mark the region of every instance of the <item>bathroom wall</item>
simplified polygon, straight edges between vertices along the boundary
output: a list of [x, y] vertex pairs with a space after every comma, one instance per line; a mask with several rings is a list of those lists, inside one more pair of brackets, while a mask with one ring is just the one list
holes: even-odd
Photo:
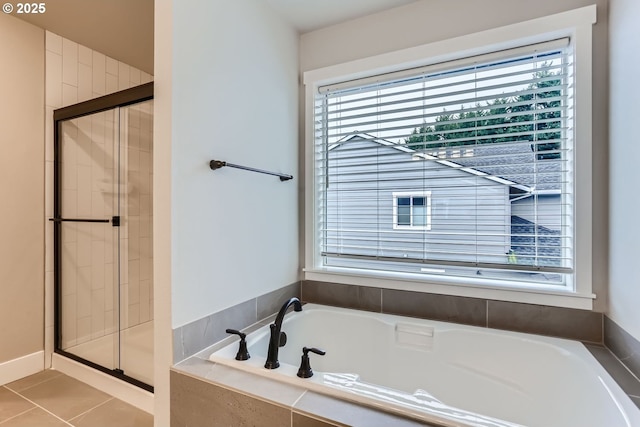
[[172, 156], [172, 248], [173, 328], [178, 327], [235, 304], [295, 282], [298, 276], [297, 217], [297, 180], [282, 182], [276, 177], [229, 168], [211, 171], [208, 162], [213, 159], [285, 173], [297, 174], [297, 33], [260, 0], [226, 1], [193, 0], [180, 3], [173, 11]]
[[154, 68], [155, 72], [154, 85], [154, 146], [153, 158], [154, 172], [152, 185], [155, 189], [153, 211], [154, 225], [153, 255], [154, 302], [154, 427], [164, 427], [170, 423], [170, 379], [169, 370], [173, 363], [172, 337], [173, 333], [172, 324], [172, 234], [171, 230], [173, 214], [172, 197], [172, 119], [173, 45], [173, 0], [154, 0]]
[[[153, 76], [96, 51], [47, 31], [45, 39], [45, 99], [46, 111], [45, 144], [46, 149], [45, 216], [46, 264], [45, 288], [47, 297], [46, 312], [45, 350], [49, 357], [53, 348], [53, 224], [47, 220], [53, 216], [53, 110], [112, 93], [151, 81]], [[102, 224], [66, 224], [63, 228], [63, 261], [68, 261], [65, 269], [63, 305], [64, 328], [62, 345], [66, 348], [114, 331], [117, 293], [110, 284], [116, 272], [114, 260], [114, 234]], [[63, 145], [64, 157], [62, 195], [63, 215], [70, 217], [101, 217], [115, 201], [112, 178], [114, 167], [113, 152], [108, 150], [116, 136], [113, 124], [117, 119], [113, 113], [102, 113], [97, 115], [74, 120], [74, 125], [65, 127], [64, 137], [67, 143]], [[129, 326], [139, 323], [141, 318], [140, 254], [140, 203], [133, 203], [133, 228], [127, 221], [123, 222], [124, 248], [122, 255], [122, 291], [125, 296], [122, 314], [123, 324]], [[141, 122], [142, 115], [140, 109], [130, 111], [127, 121], [135, 130], [132, 137], [135, 141], [132, 149], [124, 154], [125, 164], [133, 162], [135, 179], [139, 182], [141, 166], [146, 170], [147, 195], [150, 194], [151, 166], [150, 144], [152, 121]], [[124, 201], [124, 208], [129, 210], [129, 201], [139, 200], [140, 186], [131, 185], [132, 191]], [[146, 308], [142, 318], [150, 319], [152, 292], [145, 292]], [[112, 192], [97, 183], [101, 180], [112, 186]], [[152, 226], [148, 222], [143, 234], [150, 236]], [[146, 214], [150, 220], [150, 206], [146, 206]], [[145, 273], [150, 277], [150, 261]], [[146, 164], [140, 165], [141, 158], [146, 159]], [[141, 146], [147, 154], [141, 156]], [[129, 249], [134, 244], [133, 256]]]
[[637, 54], [639, 48], [640, 32], [640, 3], [636, 0], [610, 0], [610, 123], [610, 167], [610, 233], [609, 238], [610, 252], [609, 257], [610, 269], [609, 286], [610, 298], [608, 316], [637, 340], [640, 340], [640, 311], [637, 306], [640, 299], [640, 264], [637, 259], [640, 252], [640, 229], [637, 218], [640, 207], [640, 200], [637, 196], [637, 163], [640, 158], [640, 148], [636, 126], [637, 115], [640, 111], [637, 100], [640, 95], [640, 88], [637, 82], [640, 71], [640, 59]]
[[[44, 293], [44, 227], [42, 221], [44, 213], [44, 167], [45, 154], [43, 142], [44, 120], [44, 31], [6, 14], [0, 14], [0, 140], [2, 152], [0, 156], [0, 193], [3, 202], [0, 207], [0, 304], [0, 383], [12, 380], [11, 375], [21, 373], [11, 361], [43, 351]], [[33, 367], [42, 369], [42, 353], [35, 357]]]
[[[300, 38], [300, 72], [306, 71], [464, 35], [594, 4], [598, 6], [598, 23], [594, 26], [593, 55], [594, 98], [601, 100], [594, 107], [594, 117], [603, 118], [607, 116], [607, 0], [543, 0], [532, 2], [493, 0], [461, 0], [454, 2], [443, 0], [424, 0], [390, 10], [370, 15], [304, 34]], [[593, 231], [594, 253], [592, 265], [594, 293], [598, 296], [594, 303], [594, 310], [602, 312], [607, 308], [607, 238], [608, 210], [607, 119], [593, 119]], [[302, 153], [304, 149], [304, 135], [301, 127], [300, 139]], [[300, 121], [304, 124], [303, 105], [301, 104]], [[301, 221], [305, 220], [302, 212]]]
[[[222, 0], [157, 0], [155, 4], [155, 41], [154, 214], [154, 270], [156, 314], [155, 354], [156, 362], [156, 425], [167, 425], [169, 413], [169, 368], [172, 362], [171, 330], [298, 281], [297, 157], [298, 153], [298, 80], [297, 33], [261, 0], [226, 1]], [[293, 181], [281, 182], [278, 178], [230, 168], [211, 171], [208, 162], [214, 159], [295, 175]], [[171, 318], [166, 317], [163, 310], [170, 310]]]

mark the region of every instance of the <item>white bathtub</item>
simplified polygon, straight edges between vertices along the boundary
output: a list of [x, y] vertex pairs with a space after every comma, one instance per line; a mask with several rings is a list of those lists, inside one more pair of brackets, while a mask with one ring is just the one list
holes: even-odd
[[[302, 311], [287, 313], [282, 329], [288, 336], [288, 343], [279, 350], [280, 368], [273, 370], [264, 369], [269, 337], [268, 325], [252, 333], [247, 338], [251, 360], [236, 362], [237, 341], [212, 354], [212, 361], [331, 395], [446, 426], [606, 427], [640, 427], [640, 411], [581, 343], [567, 340], [426, 320], [307, 304]], [[306, 380], [296, 377], [303, 346], [320, 348], [326, 351], [326, 356], [310, 354], [314, 376]]]

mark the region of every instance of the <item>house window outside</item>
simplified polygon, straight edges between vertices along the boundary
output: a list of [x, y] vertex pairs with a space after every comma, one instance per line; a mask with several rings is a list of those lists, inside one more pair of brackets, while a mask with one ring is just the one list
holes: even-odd
[[394, 211], [393, 224], [393, 228], [397, 230], [407, 229], [412, 230], [431, 230], [431, 201], [430, 197], [431, 193], [427, 191], [418, 193], [393, 192], [393, 205]]
[[[389, 54], [306, 72], [308, 146], [313, 154], [307, 157], [305, 279], [446, 293], [448, 285], [459, 285], [451, 294], [582, 308], [592, 308], [591, 175], [591, 27], [595, 22], [596, 8], [592, 6], [511, 26], [508, 33], [498, 29]], [[420, 194], [428, 191], [426, 225], [420, 224]], [[414, 68], [403, 69], [395, 64], [400, 57]], [[366, 66], [375, 63], [382, 74], [369, 73]], [[457, 57], [449, 44], [466, 53]], [[546, 36], [537, 32], [540, 24], [547, 29]]]

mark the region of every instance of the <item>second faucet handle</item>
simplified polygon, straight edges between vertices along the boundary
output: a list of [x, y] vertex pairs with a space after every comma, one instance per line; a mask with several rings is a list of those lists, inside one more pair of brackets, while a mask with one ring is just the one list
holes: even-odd
[[238, 335], [240, 338], [239, 348], [237, 353], [235, 357], [236, 360], [248, 360], [250, 357], [250, 355], [247, 348], [247, 344], [245, 339], [247, 335], [237, 330], [231, 329], [226, 329], [226, 333]]
[[310, 378], [313, 374], [313, 370], [311, 369], [309, 357], [308, 353], [311, 352], [323, 356], [327, 353], [322, 350], [317, 348], [313, 348], [303, 347], [303, 354], [301, 360], [301, 364], [297, 373], [297, 376], [303, 378]]

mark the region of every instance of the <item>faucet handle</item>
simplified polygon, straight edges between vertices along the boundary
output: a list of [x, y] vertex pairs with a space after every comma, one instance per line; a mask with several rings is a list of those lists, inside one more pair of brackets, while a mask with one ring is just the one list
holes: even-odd
[[308, 353], [311, 352], [323, 356], [327, 353], [322, 350], [317, 348], [313, 348], [303, 347], [303, 354], [301, 358], [301, 364], [297, 373], [297, 376], [301, 378], [309, 378], [313, 376], [313, 370], [311, 369], [309, 356]]
[[303, 353], [306, 354], [309, 352], [310, 352], [323, 356], [327, 353], [325, 351], [317, 348], [311, 348], [303, 347]]
[[236, 360], [248, 360], [250, 357], [250, 355], [247, 348], [247, 344], [245, 339], [247, 335], [237, 330], [231, 329], [226, 329], [226, 333], [238, 335], [240, 338], [239, 348], [237, 353], [235, 357]]

